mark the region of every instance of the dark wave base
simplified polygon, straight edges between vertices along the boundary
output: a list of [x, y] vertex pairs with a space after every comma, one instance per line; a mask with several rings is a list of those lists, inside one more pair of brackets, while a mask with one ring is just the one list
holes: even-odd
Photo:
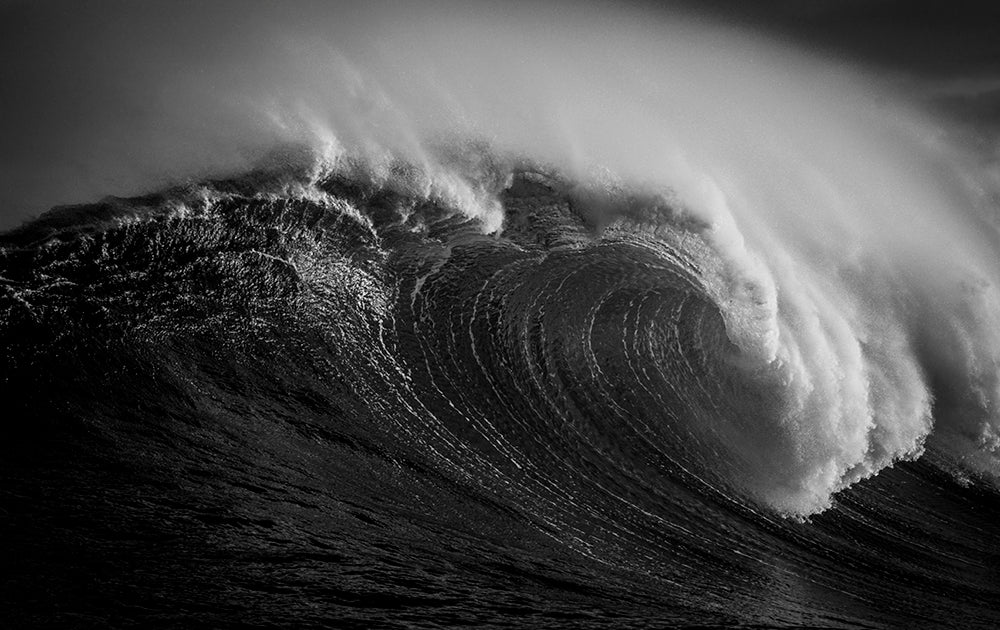
[[598, 237], [559, 180], [522, 172], [502, 195], [509, 222], [503, 237], [483, 236], [475, 223], [430, 203], [334, 176], [322, 183], [327, 200], [290, 197], [267, 173], [194, 190], [59, 210], [0, 238], [4, 435], [0, 445], [1, 538], [5, 544], [4, 615], [10, 627], [422, 627], [489, 624], [518, 627], [769, 626], [989, 628], [1000, 624], [1000, 498], [985, 486], [955, 483], [930, 452], [917, 462], [900, 464], [839, 494], [833, 508], [804, 522], [779, 517], [740, 492], [732, 482], [751, 465], [725, 450], [722, 417], [747, 422], [773, 405], [773, 395], [741, 379], [718, 311], [699, 284], [699, 269], [661, 244], [610, 233]]

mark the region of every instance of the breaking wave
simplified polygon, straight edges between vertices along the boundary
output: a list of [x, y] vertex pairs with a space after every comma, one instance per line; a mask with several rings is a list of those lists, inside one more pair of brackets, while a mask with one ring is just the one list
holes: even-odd
[[[802, 543], [868, 571], [877, 551], [844, 533], [861, 523], [911, 533], [922, 495], [900, 487], [909, 474], [994, 496], [1000, 448], [1000, 238], [984, 173], [948, 139], [945, 126], [912, 108], [861, 73], [740, 34], [685, 20], [650, 24], [624, 12], [599, 25], [589, 18], [534, 19], [458, 11], [447, 15], [364, 18], [377, 50], [332, 26], [344, 38], [300, 39], [261, 77], [230, 89], [255, 107], [257, 128], [221, 153], [249, 151], [258, 165], [230, 178], [188, 173], [192, 182], [147, 195], [58, 208], [0, 237], [5, 397], [27, 422], [16, 431], [10, 454], [45, 437], [73, 458], [78, 434], [103, 462], [200, 488], [191, 470], [212, 469], [221, 483], [281, 490], [304, 513], [343, 500], [377, 522], [439, 504], [479, 524], [497, 514], [600, 565], [676, 586], [676, 605], [746, 621], [817, 622], [798, 613], [822, 608], [788, 576], [815, 575], [817, 587], [864, 601], [849, 575], [803, 555]], [[977, 602], [996, 595], [995, 587], [903, 563], [932, 609], [961, 587]], [[774, 537], [787, 546], [771, 579], [779, 612], [755, 608], [762, 581], [732, 587], [738, 613], [711, 575], [758, 576]], [[720, 551], [703, 576], [694, 568], [711, 549], [734, 549], [747, 563]], [[972, 557], [983, 544], [958, 533], [950, 544]], [[900, 532], [901, 559], [927, 539]], [[867, 615], [835, 607], [846, 626]], [[989, 613], [969, 605], [970, 624]], [[902, 599], [886, 615], [909, 615]], [[310, 532], [307, 516], [285, 516]], [[893, 513], [881, 501], [911, 506]]]

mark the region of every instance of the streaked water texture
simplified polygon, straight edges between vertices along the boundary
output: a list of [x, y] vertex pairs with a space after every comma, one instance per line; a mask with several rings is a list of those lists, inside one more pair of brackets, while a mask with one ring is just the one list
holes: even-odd
[[4, 449], [5, 527], [19, 581], [10, 585], [21, 619], [97, 626], [120, 617], [137, 624], [285, 625], [498, 623], [576, 627], [587, 623], [798, 624], [852, 627], [928, 624], [987, 627], [996, 621], [998, 496], [988, 483], [957, 482], [945, 456], [934, 450], [838, 493], [828, 509], [807, 519], [784, 516], [780, 506], [798, 491], [794, 427], [776, 422], [790, 391], [757, 373], [726, 334], [726, 319], [709, 286], [719, 264], [699, 235], [704, 227], [675, 215], [663, 197], [634, 195], [627, 200], [657, 218], [656, 229], [624, 217], [596, 232], [579, 214], [593, 200], [553, 173], [511, 169], [498, 194], [509, 226], [500, 238], [454, 210], [335, 172], [314, 181], [300, 169], [286, 168], [155, 196], [61, 209], [3, 237], [5, 396], [14, 412]]

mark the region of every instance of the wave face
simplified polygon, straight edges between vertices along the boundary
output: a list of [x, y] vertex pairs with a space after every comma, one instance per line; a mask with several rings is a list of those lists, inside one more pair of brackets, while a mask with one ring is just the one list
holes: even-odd
[[[7, 417], [0, 455], [4, 539], [15, 553], [3, 598], [17, 625], [326, 627], [502, 624], [522, 626], [736, 625], [854, 627], [994, 627], [1000, 624], [1000, 237], [995, 178], [952, 132], [951, 127], [859, 70], [697, 20], [600, 6], [492, 9], [433, 3], [417, 8], [372, 5], [345, 12], [303, 8], [304, 20], [262, 9], [186, 15], [161, 34], [123, 7], [124, 40], [96, 24], [93, 41], [126, 46], [124, 81], [102, 80], [116, 116], [83, 111], [87, 132], [61, 134], [59, 157], [29, 151], [16, 180], [29, 188], [53, 172], [52, 194], [91, 194], [64, 175], [86, 162], [92, 180], [127, 193], [85, 205], [61, 206], [0, 235], [0, 383]], [[144, 120], [153, 93], [163, 118]], [[97, 58], [86, 41], [79, 58]]]
[[[502, 158], [476, 143], [462, 154], [479, 156], [477, 183], [505, 212], [503, 234], [484, 233], [483, 222], [439, 198], [413, 195], [414, 172], [399, 164], [388, 186], [355, 162], [317, 165], [293, 153], [250, 175], [140, 197], [58, 209], [2, 238], [4, 388], [9, 411], [2, 469], [9, 508], [3, 527], [21, 579], [8, 590], [25, 622], [106, 623], [122, 614], [140, 624], [239, 623], [286, 625], [511, 622], [545, 627], [642, 623], [892, 626], [914, 623], [986, 627], [996, 623], [999, 496], [987, 481], [955, 480], [955, 458], [931, 445], [923, 456], [847, 488], [898, 441], [891, 428], [871, 427], [859, 466], [825, 477], [829, 459], [855, 437], [803, 429], [801, 391], [741, 347], [730, 331], [741, 304], [719, 298], [727, 261], [711, 246], [711, 227], [681, 210], [668, 192], [602, 187]], [[825, 511], [812, 509], [819, 491]]]

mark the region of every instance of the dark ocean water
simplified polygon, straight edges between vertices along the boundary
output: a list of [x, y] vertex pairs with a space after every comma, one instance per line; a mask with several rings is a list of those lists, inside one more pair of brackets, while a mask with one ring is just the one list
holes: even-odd
[[628, 196], [628, 216], [657, 216], [654, 229], [637, 219], [598, 224], [588, 199], [556, 175], [520, 170], [500, 186], [506, 229], [497, 235], [443, 204], [345, 175], [328, 175], [306, 191], [293, 168], [86, 206], [60, 208], [0, 237], [0, 331], [4, 437], [0, 442], [0, 525], [6, 568], [0, 605], [5, 627], [430, 627], [487, 625], [517, 627], [684, 627], [989, 628], [1000, 625], [1000, 496], [991, 484], [958, 469], [931, 439], [919, 460], [896, 464], [835, 494], [829, 509], [797, 516], [772, 506], [793, 484], [785, 456], [790, 438], [766, 421], [782, 409], [782, 388], [747, 371], [706, 280], [710, 264], [693, 225], [657, 196]]

